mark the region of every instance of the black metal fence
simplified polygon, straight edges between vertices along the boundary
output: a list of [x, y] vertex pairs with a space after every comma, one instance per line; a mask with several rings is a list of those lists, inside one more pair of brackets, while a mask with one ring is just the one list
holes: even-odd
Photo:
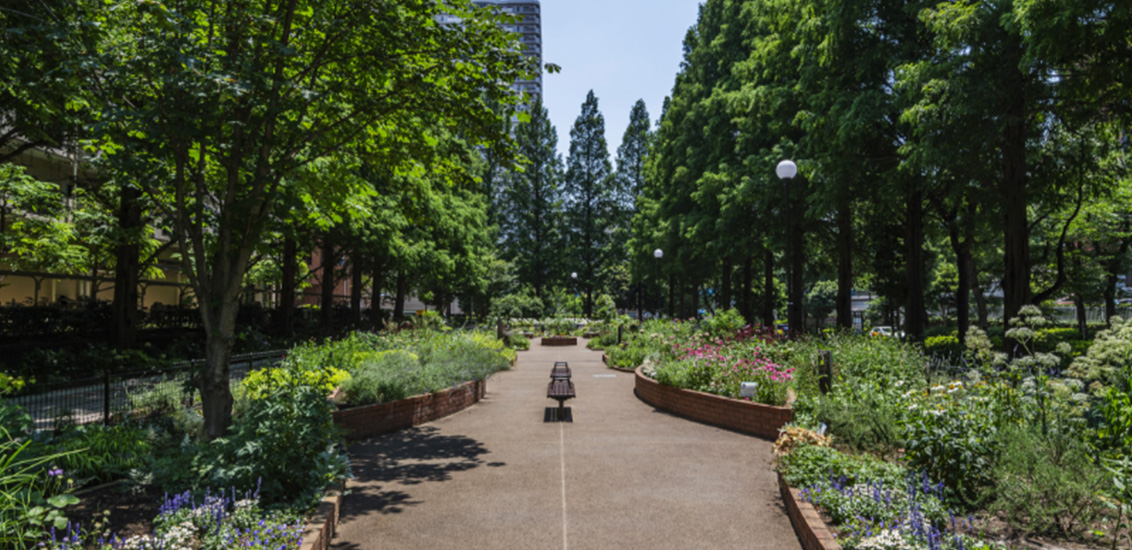
[[[110, 422], [115, 415], [144, 416], [173, 406], [194, 406], [197, 393], [191, 382], [192, 375], [203, 365], [204, 360], [193, 360], [163, 368], [121, 373], [106, 373], [101, 376], [75, 380], [43, 386], [35, 393], [13, 397], [7, 401], [20, 405], [32, 418], [37, 429], [52, 429], [63, 423], [83, 424], [94, 422]], [[242, 380], [250, 371], [278, 364], [285, 356], [286, 350], [272, 351], [232, 356], [230, 366], [231, 381], [236, 383]]]

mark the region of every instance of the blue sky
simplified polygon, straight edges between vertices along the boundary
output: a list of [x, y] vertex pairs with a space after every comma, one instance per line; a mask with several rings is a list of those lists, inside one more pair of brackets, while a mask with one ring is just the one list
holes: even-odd
[[682, 55], [682, 42], [688, 28], [695, 24], [700, 0], [541, 0], [543, 61], [562, 66], [562, 73], [544, 76], [544, 102], [558, 133], [558, 149], [566, 161], [569, 149], [569, 134], [588, 91], [593, 88], [606, 121], [606, 136], [612, 161], [616, 160], [616, 150], [627, 126], [631, 107], [639, 99], [644, 99], [654, 125], [659, 116], [664, 97], [670, 95]]

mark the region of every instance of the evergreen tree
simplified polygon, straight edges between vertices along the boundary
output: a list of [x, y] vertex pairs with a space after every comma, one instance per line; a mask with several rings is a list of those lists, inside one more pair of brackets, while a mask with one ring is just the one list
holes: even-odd
[[[633, 105], [630, 115], [630, 121], [617, 152], [616, 192], [617, 221], [615, 229], [617, 233], [614, 243], [617, 248], [613, 253], [620, 263], [629, 260], [630, 256], [627, 248], [633, 237], [632, 219], [638, 208], [637, 201], [645, 185], [645, 159], [653, 136], [650, 126], [649, 114], [643, 100], [639, 100]], [[630, 301], [642, 313], [643, 287], [644, 275], [639, 267], [631, 278], [636, 283], [629, 289], [633, 295], [631, 300], [621, 299], [622, 305], [629, 305]]]
[[644, 186], [644, 162], [652, 137], [649, 115], [644, 100], [638, 100], [632, 107], [629, 124], [623, 136], [621, 144], [618, 148], [616, 163], [617, 202], [620, 209], [630, 215], [635, 209], [635, 202]]
[[536, 297], [543, 299], [548, 295], [548, 287], [553, 281], [560, 255], [562, 204], [561, 184], [563, 175], [562, 160], [557, 151], [557, 134], [539, 97], [530, 108], [530, 122], [517, 128], [516, 139], [520, 154], [526, 159], [524, 171], [511, 174], [503, 194], [505, 199], [501, 204], [501, 242], [505, 258], [514, 262], [520, 283], [531, 287]]
[[585, 292], [584, 314], [588, 316], [592, 311], [595, 276], [601, 271], [608, 259], [608, 244], [611, 240], [611, 234], [606, 231], [614, 208], [615, 200], [611, 175], [611, 167], [605, 135], [604, 118], [599, 109], [597, 99], [592, 90], [588, 94], [572, 130], [565, 189], [566, 213], [569, 224], [569, 237], [579, 279], [578, 283]]

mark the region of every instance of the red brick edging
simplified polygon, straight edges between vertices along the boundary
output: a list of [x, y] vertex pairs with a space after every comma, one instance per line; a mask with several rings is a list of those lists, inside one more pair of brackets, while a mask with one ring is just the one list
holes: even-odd
[[357, 440], [383, 434], [418, 425], [458, 412], [478, 402], [485, 395], [486, 381], [470, 381], [439, 392], [415, 396], [398, 401], [334, 411], [333, 418], [336, 425], [346, 430], [346, 439]]
[[609, 358], [603, 351], [602, 356], [602, 362], [610, 369], [622, 372], [633, 373], [636, 369], [618, 367], [609, 364]]
[[540, 344], [544, 346], [572, 346], [577, 345], [577, 337], [545, 337], [545, 336], [540, 339]]
[[697, 391], [681, 389], [663, 385], [644, 375], [639, 366], [635, 372], [636, 377], [635, 390], [638, 397], [654, 407], [694, 420], [721, 427], [774, 440], [777, 438], [782, 427], [793, 419], [793, 410], [788, 407], [779, 407], [724, 397]]
[[812, 504], [801, 499], [799, 490], [791, 487], [787, 483], [781, 473], [778, 473], [778, 481], [782, 497], [793, 527], [804, 550], [842, 550], [840, 546]]
[[332, 540], [340, 513], [343, 493], [347, 487], [344, 480], [340, 489], [333, 494], [323, 498], [314, 514], [309, 520], [303, 535], [299, 550], [326, 550]]

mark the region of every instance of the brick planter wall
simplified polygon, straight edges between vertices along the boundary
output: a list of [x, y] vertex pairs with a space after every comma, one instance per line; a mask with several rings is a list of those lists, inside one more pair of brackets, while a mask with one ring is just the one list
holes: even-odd
[[422, 424], [455, 413], [476, 403], [485, 395], [486, 385], [485, 381], [471, 381], [452, 388], [431, 394], [419, 395], [395, 402], [364, 406], [336, 411], [333, 414], [335, 424], [345, 429], [347, 438], [353, 440], [371, 437]]
[[544, 337], [540, 339], [541, 345], [546, 346], [572, 346], [577, 345], [577, 337]]
[[837, 542], [812, 504], [801, 499], [799, 490], [790, 487], [779, 472], [778, 480], [782, 497], [793, 527], [804, 550], [841, 550], [841, 546]]
[[336, 526], [340, 513], [343, 493], [346, 487], [345, 481], [340, 489], [323, 498], [313, 516], [309, 519], [301, 541], [300, 550], [326, 550], [329, 546], [335, 532]]
[[778, 437], [780, 428], [793, 419], [792, 409], [727, 398], [711, 394], [665, 386], [644, 375], [639, 367], [635, 370], [636, 384], [636, 395], [642, 400], [655, 407], [690, 419], [725, 428], [774, 440]]

